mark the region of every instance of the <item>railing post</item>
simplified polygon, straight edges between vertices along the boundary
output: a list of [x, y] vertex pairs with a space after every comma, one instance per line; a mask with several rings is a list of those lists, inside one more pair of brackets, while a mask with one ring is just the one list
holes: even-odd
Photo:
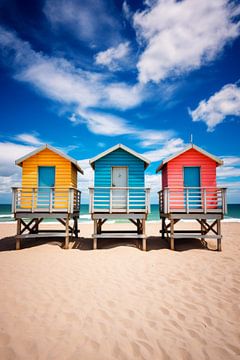
[[93, 211], [93, 193], [94, 189], [93, 188], [89, 188], [90, 194], [90, 200], [89, 207], [89, 211], [92, 215]]
[[114, 189], [110, 188], [110, 213], [112, 213], [112, 190]]
[[49, 208], [49, 212], [52, 213], [52, 207], [53, 193], [53, 188], [50, 188], [50, 195]]
[[167, 188], [166, 191], [167, 197], [166, 195], [167, 199], [167, 213], [170, 213], [170, 189]]
[[190, 189], [186, 188], [186, 212], [189, 213], [189, 190]]
[[34, 212], [34, 208], [35, 196], [35, 188], [33, 188], [32, 191], [32, 205], [31, 203], [32, 207], [31, 205], [32, 209], [32, 212]]
[[15, 215], [16, 211], [16, 194], [17, 188], [13, 187], [12, 190], [12, 213], [14, 213]]
[[222, 198], [222, 206], [223, 214], [226, 214], [227, 212], [227, 208], [226, 193], [226, 188], [222, 188], [221, 190]]
[[204, 211], [205, 215], [207, 212], [207, 205], [206, 192], [206, 188], [204, 188], [203, 191], [203, 197]]
[[69, 190], [69, 213], [73, 214], [71, 213], [73, 213], [74, 194], [73, 190], [75, 189], [71, 188]]
[[127, 213], [129, 213], [129, 188], [127, 188]]

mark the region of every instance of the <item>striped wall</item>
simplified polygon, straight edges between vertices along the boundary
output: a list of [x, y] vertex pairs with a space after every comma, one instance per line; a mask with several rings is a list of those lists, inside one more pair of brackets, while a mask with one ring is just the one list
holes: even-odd
[[[49, 149], [45, 149], [22, 162], [22, 188], [38, 188], [38, 166], [55, 166], [55, 188], [68, 188], [73, 187], [77, 188], [77, 170], [71, 162], [57, 154]], [[55, 190], [55, 194], [56, 198], [61, 197], [62, 201], [55, 204], [55, 208], [67, 208], [68, 204], [68, 191], [59, 190]], [[29, 192], [26, 190], [22, 192], [21, 205], [22, 208], [29, 208]]]
[[[145, 187], [144, 168], [144, 162], [126, 151], [122, 149], [118, 149], [114, 151], [101, 158], [95, 162], [94, 184], [95, 190], [95, 194], [99, 196], [108, 196], [109, 200], [109, 191], [107, 194], [101, 190], [97, 190], [96, 187], [112, 187], [112, 167], [117, 166], [124, 166], [128, 167], [128, 187]], [[131, 204], [128, 208], [143, 208], [143, 205], [136, 202]], [[139, 190], [130, 190], [130, 196], [135, 194], [139, 196]], [[93, 207], [97, 208], [98, 204], [95, 202]], [[140, 195], [144, 195], [144, 191], [142, 190]], [[104, 206], [108, 208], [108, 205]]]
[[71, 162], [50, 150], [51, 149], [46, 149], [42, 151], [24, 161], [22, 165], [22, 187], [28, 187], [32, 188], [38, 186], [38, 166], [55, 166], [55, 187], [77, 187], [77, 171]]
[[162, 184], [163, 188], [167, 186], [170, 187], [183, 187], [184, 183], [183, 174], [183, 166], [200, 166], [200, 175], [201, 187], [216, 187], [216, 162], [210, 158], [197, 151], [194, 149], [189, 149], [189, 150], [175, 158], [167, 163], [167, 167], [163, 170]]

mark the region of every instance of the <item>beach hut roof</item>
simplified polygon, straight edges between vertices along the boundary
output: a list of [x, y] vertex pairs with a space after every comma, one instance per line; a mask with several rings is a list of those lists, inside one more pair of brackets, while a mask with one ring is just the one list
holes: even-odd
[[163, 160], [156, 170], [156, 174], [157, 173], [162, 170], [163, 166], [167, 163], [175, 158], [191, 149], [194, 149], [199, 152], [215, 161], [217, 163], [217, 167], [219, 165], [223, 165], [223, 161], [219, 158], [209, 153], [196, 145], [192, 144], [190, 144], [182, 150]]
[[150, 163], [150, 161], [138, 153], [133, 150], [122, 144], [118, 144], [101, 153], [95, 157], [91, 159], [90, 160], [89, 162], [92, 168], [94, 169], [95, 166], [94, 165], [96, 161], [112, 152], [116, 150], [121, 149], [127, 152], [143, 161], [145, 165], [145, 168], [147, 168]]
[[33, 156], [46, 149], [48, 149], [62, 157], [71, 162], [76, 168], [80, 173], [84, 174], [83, 170], [81, 168], [78, 164], [77, 160], [76, 160], [69, 156], [63, 153], [57, 149], [47, 144], [46, 144], [42, 146], [24, 156], [16, 160], [15, 163], [17, 165], [22, 166], [22, 163], [29, 158]]

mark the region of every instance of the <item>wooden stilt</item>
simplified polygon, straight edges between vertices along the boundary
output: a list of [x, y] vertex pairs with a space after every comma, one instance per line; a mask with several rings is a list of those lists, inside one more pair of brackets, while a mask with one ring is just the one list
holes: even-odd
[[[220, 237], [221, 235], [221, 221], [219, 218], [217, 221], [217, 233]], [[221, 248], [221, 237], [217, 239], [217, 250], [219, 251], [223, 250]]]
[[147, 249], [147, 241], [145, 227], [145, 219], [143, 219], [142, 222], [142, 233], [144, 236], [142, 240], [142, 247], [143, 251], [146, 251]]
[[162, 237], [163, 241], [165, 237], [165, 222], [166, 220], [164, 216], [162, 219]]
[[174, 250], [174, 221], [172, 218], [170, 221], [170, 246], [171, 250]]
[[69, 248], [69, 217], [68, 215], [66, 219], [66, 223], [65, 227], [66, 225], [65, 240], [65, 244], [64, 248], [67, 249]]
[[16, 250], [20, 250], [20, 244], [21, 246], [20, 242], [20, 238], [17, 236], [21, 234], [21, 219], [17, 219], [17, 229], [16, 244]]
[[75, 238], [78, 238], [78, 218], [76, 217], [74, 217], [75, 229]]
[[98, 223], [97, 220], [94, 220], [94, 228], [93, 243], [93, 249], [96, 250], [97, 248], [97, 239], [95, 235], [97, 234], [98, 227]]

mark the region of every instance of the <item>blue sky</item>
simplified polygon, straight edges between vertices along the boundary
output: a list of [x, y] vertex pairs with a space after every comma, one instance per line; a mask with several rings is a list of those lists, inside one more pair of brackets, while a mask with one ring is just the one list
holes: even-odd
[[83, 189], [83, 200], [87, 201], [87, 190], [92, 180], [92, 173], [87, 160], [117, 143], [124, 143], [153, 161], [146, 173], [146, 183], [152, 187], [152, 201], [156, 202], [156, 194], [160, 187], [160, 176], [155, 174], [155, 169], [164, 158], [181, 149], [188, 143], [192, 133], [195, 144], [224, 159], [225, 165], [218, 169], [218, 184], [229, 188], [229, 202], [240, 202], [240, 153], [239, 149], [240, 109], [240, 22], [240, 5], [238, 1], [219, 0], [215, 2], [191, 0], [176, 1], [172, 0], [119, 1], [87, 0], [48, 0], [44, 1], [2, 0], [0, 4], [0, 66], [1, 86], [0, 109], [1, 128], [0, 133], [0, 202], [10, 202], [10, 187], [20, 184], [21, 171], [14, 164], [15, 160], [44, 143], [48, 143], [63, 150], [78, 160], [86, 174], [79, 179], [79, 187]]

